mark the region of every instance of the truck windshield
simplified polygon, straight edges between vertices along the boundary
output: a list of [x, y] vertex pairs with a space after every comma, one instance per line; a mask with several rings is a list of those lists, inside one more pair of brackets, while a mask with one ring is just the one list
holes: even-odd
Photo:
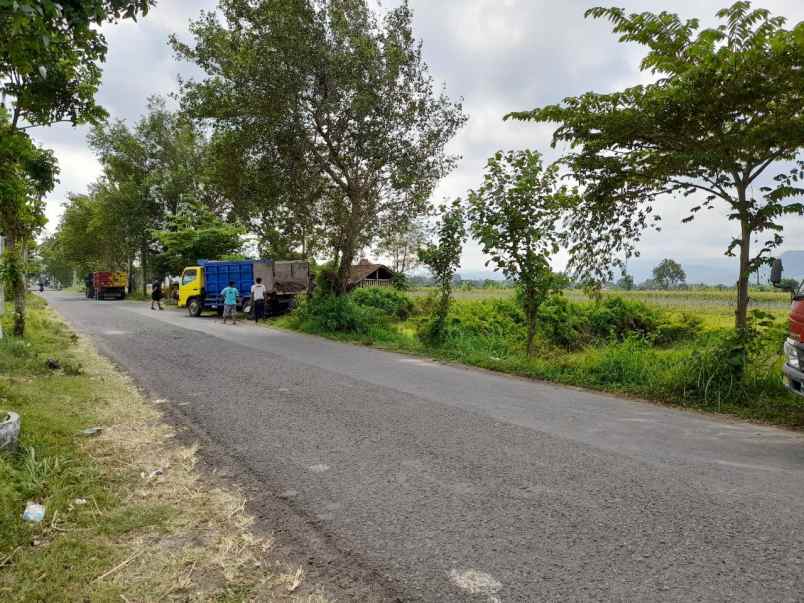
[[182, 284], [183, 286], [191, 283], [195, 280], [197, 275], [195, 270], [190, 270], [184, 272], [182, 276]]

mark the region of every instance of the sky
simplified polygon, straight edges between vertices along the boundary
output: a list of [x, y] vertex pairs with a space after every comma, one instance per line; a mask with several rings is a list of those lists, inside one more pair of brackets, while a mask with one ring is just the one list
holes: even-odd
[[[450, 144], [450, 151], [463, 157], [456, 169], [438, 185], [434, 201], [462, 196], [481, 183], [486, 159], [498, 150], [537, 149], [552, 161], [562, 150], [550, 148], [553, 126], [502, 121], [509, 111], [528, 110], [588, 91], [607, 92], [650, 81], [650, 75], [638, 70], [643, 51], [637, 46], [620, 44], [607, 21], [583, 19], [586, 8], [609, 3], [597, 0], [410, 0], [416, 36], [423, 41], [423, 54], [438, 85], [443, 84], [452, 99], [461, 99], [470, 120]], [[133, 124], [144, 112], [149, 95], [168, 95], [177, 90], [177, 77], [198, 75], [192, 65], [176, 60], [167, 42], [171, 33], [189, 42], [188, 23], [202, 11], [215, 9], [216, 0], [158, 0], [157, 6], [143, 20], [103, 26], [110, 47], [98, 100], [114, 119], [121, 118]], [[714, 266], [736, 274], [736, 260], [722, 256], [737, 228], [736, 223], [725, 221], [726, 210], [721, 207], [699, 216], [691, 225], [681, 224], [690, 200], [667, 198], [660, 203], [663, 231], [647, 233], [639, 247], [642, 259], [635, 263], [637, 277], [663, 257], [672, 257], [686, 266]], [[62, 125], [32, 132], [37, 141], [55, 151], [61, 167], [61, 182], [49, 197], [47, 211], [51, 229], [56, 225], [68, 192], [83, 192], [100, 175], [100, 166], [86, 142], [87, 128]], [[631, 11], [658, 11], [670, 9], [685, 18], [698, 17], [705, 27], [716, 23], [715, 13], [732, 0], [673, 0], [621, 0], [615, 4]], [[803, 0], [762, 0], [762, 6], [788, 19], [788, 27], [804, 19]], [[787, 244], [781, 250], [804, 249], [804, 219], [788, 218], [784, 223]], [[486, 259], [477, 244], [469, 242], [464, 250], [461, 269], [465, 272], [483, 271]], [[384, 0], [378, 11], [397, 5], [395, 0]], [[561, 268], [567, 257], [562, 252], [556, 259], [556, 268]]]

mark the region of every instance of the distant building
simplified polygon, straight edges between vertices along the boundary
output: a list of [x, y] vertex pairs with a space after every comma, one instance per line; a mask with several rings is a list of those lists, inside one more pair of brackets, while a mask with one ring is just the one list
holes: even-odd
[[384, 265], [372, 263], [367, 258], [362, 258], [356, 265], [352, 265], [350, 269], [349, 282], [349, 288], [376, 287], [391, 287], [394, 273], [391, 269]]

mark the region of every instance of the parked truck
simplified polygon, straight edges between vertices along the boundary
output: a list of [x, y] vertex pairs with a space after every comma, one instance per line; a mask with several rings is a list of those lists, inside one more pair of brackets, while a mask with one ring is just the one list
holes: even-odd
[[186, 307], [191, 316], [200, 316], [205, 310], [223, 313], [223, 301], [219, 293], [233, 281], [240, 294], [239, 309], [247, 313], [251, 312], [250, 290], [257, 278], [261, 278], [267, 294], [266, 304], [268, 312], [276, 314], [286, 311], [293, 307], [297, 295], [309, 289], [309, 264], [305, 261], [275, 261], [268, 259], [259, 260], [229, 261], [199, 261], [197, 266], [190, 266], [183, 270], [179, 286], [178, 307]]
[[804, 397], [804, 282], [796, 290], [785, 284], [782, 278], [783, 268], [781, 260], [774, 261], [771, 273], [771, 281], [774, 286], [790, 292], [792, 297], [791, 311], [789, 317], [789, 330], [788, 337], [784, 345], [785, 363], [783, 367], [783, 377], [785, 385], [790, 391]]
[[110, 297], [121, 300], [126, 298], [126, 290], [128, 283], [128, 274], [125, 272], [118, 272], [103, 271], [90, 273], [85, 278], [86, 297], [93, 299], [106, 299]]

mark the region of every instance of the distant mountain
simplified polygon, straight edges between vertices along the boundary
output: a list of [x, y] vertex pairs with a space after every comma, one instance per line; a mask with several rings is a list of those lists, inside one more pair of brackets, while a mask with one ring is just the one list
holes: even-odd
[[470, 271], [460, 271], [459, 274], [462, 280], [482, 281], [487, 280], [502, 281], [506, 279], [501, 272], [487, 271]]
[[[686, 283], [691, 284], [700, 284], [714, 285], [721, 284], [731, 286], [736, 283], [738, 276], [738, 259], [723, 256], [709, 259], [703, 264], [699, 258], [693, 263], [680, 258], [672, 258], [680, 263], [687, 275]], [[804, 277], [804, 251], [791, 250], [783, 253], [781, 257], [784, 267], [784, 277], [800, 279]], [[628, 270], [638, 284], [652, 277], [653, 268], [657, 266], [662, 259], [640, 257], [629, 261]], [[763, 267], [760, 272], [760, 282], [768, 285], [769, 275], [769, 267]], [[751, 283], [756, 282], [756, 277], [752, 276]]]

